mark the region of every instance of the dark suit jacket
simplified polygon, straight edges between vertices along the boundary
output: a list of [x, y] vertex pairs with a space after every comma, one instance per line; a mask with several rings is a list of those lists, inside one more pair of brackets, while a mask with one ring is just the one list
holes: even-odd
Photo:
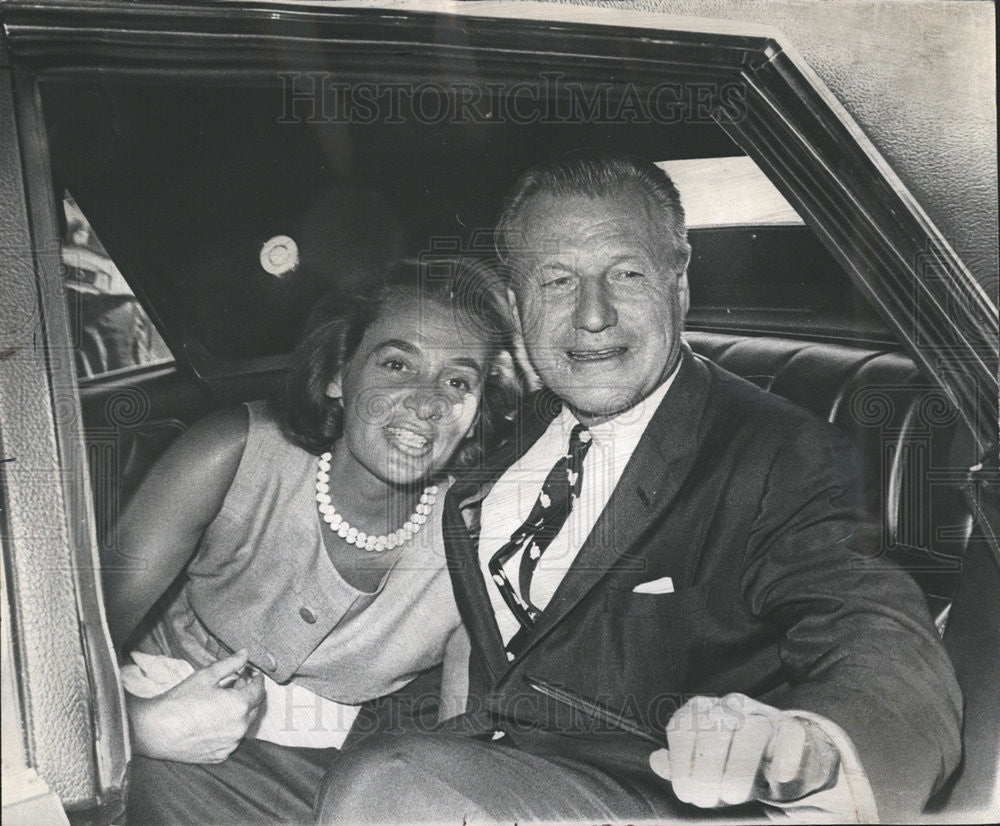
[[[648, 782], [652, 776], [645, 761], [652, 747], [568, 712], [527, 688], [526, 674], [553, 682], [661, 730], [673, 712], [691, 696], [742, 693], [778, 707], [814, 711], [843, 726], [857, 747], [884, 819], [916, 810], [957, 765], [961, 699], [950, 664], [933, 627], [922, 594], [909, 576], [876, 557], [880, 535], [861, 500], [858, 459], [850, 443], [836, 428], [685, 350], [677, 378], [651, 421], [602, 516], [541, 617], [521, 658], [507, 663], [477, 558], [478, 507], [496, 479], [541, 433], [558, 408], [541, 394], [509, 449], [451, 488], [445, 505], [446, 542], [457, 601], [472, 640], [469, 712], [455, 724], [475, 733], [502, 726], [521, 749], [582, 758], [632, 782]], [[671, 576], [676, 590], [670, 594], [634, 594], [636, 584]], [[735, 724], [742, 713], [735, 703], [730, 711]]]

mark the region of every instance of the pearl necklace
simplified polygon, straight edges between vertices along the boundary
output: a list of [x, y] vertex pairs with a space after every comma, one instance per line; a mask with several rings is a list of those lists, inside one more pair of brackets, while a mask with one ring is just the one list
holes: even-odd
[[351, 526], [333, 507], [329, 493], [329, 472], [332, 453], [326, 452], [319, 457], [316, 478], [316, 499], [321, 516], [333, 532], [350, 544], [368, 552], [379, 553], [390, 550], [407, 542], [417, 533], [426, 522], [436, 500], [438, 489], [436, 485], [426, 486], [414, 511], [401, 528], [387, 535], [369, 535]]

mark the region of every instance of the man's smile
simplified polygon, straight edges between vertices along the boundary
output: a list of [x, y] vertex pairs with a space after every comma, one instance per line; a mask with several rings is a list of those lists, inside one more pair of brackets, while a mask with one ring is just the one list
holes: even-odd
[[570, 360], [576, 362], [598, 362], [617, 358], [623, 355], [628, 351], [628, 347], [620, 346], [621, 347], [575, 349], [567, 351], [567, 355]]

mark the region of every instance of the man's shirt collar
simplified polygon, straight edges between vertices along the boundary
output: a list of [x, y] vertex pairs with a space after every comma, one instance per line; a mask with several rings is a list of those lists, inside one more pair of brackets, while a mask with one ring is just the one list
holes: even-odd
[[[673, 383], [680, 369], [682, 359], [680, 357], [669, 376], [648, 396], [629, 409], [599, 424], [592, 425], [588, 427], [596, 446], [604, 448], [616, 444], [620, 447], [638, 442]], [[568, 440], [570, 431], [580, 422], [566, 404], [549, 429], [558, 429]]]

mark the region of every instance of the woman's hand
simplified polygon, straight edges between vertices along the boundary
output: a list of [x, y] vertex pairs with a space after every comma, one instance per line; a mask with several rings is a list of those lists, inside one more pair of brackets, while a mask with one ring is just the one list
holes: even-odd
[[256, 719], [265, 695], [263, 677], [259, 674], [249, 678], [236, 676], [247, 663], [247, 652], [242, 651], [196, 671], [173, 688], [156, 697], [144, 698], [127, 695], [133, 747], [136, 753], [154, 758], [189, 763], [219, 763], [226, 760], [243, 738], [250, 724]]

